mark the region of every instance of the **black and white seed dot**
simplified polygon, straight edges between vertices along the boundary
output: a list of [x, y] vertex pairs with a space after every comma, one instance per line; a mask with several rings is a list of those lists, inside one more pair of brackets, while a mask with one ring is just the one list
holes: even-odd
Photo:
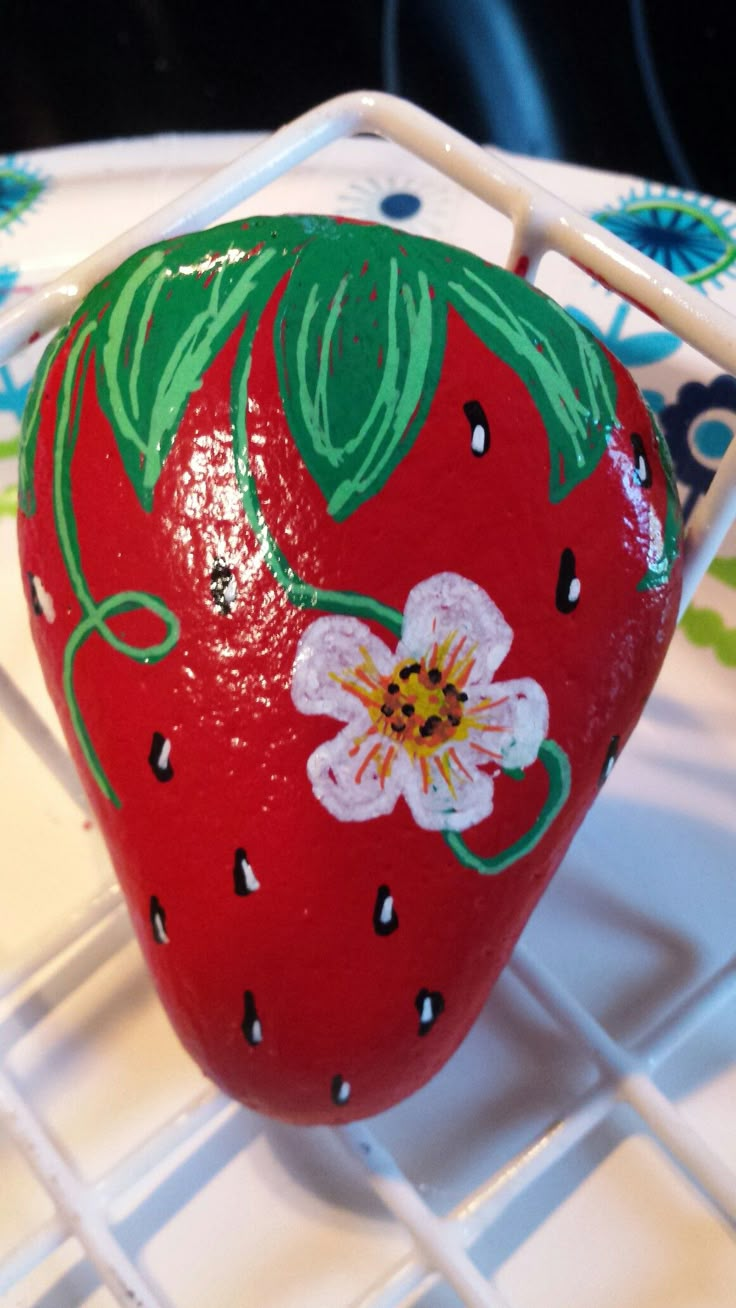
[[566, 548], [561, 552], [555, 595], [555, 601], [558, 611], [564, 614], [571, 614], [578, 605], [581, 591], [581, 582], [577, 575], [575, 555], [570, 548]]
[[156, 944], [163, 945], [170, 943], [166, 928], [166, 914], [164, 909], [157, 897], [154, 895], [150, 897], [149, 914], [153, 938]]
[[171, 746], [171, 741], [159, 732], [154, 732], [148, 759], [149, 764], [157, 780], [161, 782], [168, 782], [174, 777], [174, 771], [170, 760]]
[[249, 862], [244, 848], [240, 847], [235, 852], [233, 869], [234, 889], [237, 896], [245, 897], [260, 889], [260, 884]]
[[331, 1088], [331, 1097], [332, 1101], [336, 1106], [341, 1107], [347, 1103], [350, 1097], [351, 1091], [351, 1084], [339, 1074], [332, 1077]]
[[242, 1032], [248, 1044], [253, 1047], [259, 1045], [263, 1039], [263, 1035], [261, 1023], [256, 1007], [254, 996], [252, 990], [245, 990], [244, 995], [244, 1015], [241, 1027]]
[[620, 739], [619, 735], [613, 735], [609, 744], [601, 771], [599, 781], [599, 785], [603, 785], [608, 778], [616, 762], [618, 756], [620, 744]]
[[395, 908], [393, 896], [387, 885], [381, 885], [378, 890], [373, 913], [373, 925], [375, 933], [379, 936], [385, 937], [394, 933], [399, 928], [399, 920]]
[[28, 580], [30, 599], [33, 612], [37, 616], [41, 616], [43, 612], [39, 598], [36, 584], [36, 580], [32, 572], [27, 573]]
[[419, 1036], [427, 1036], [446, 1007], [443, 995], [438, 991], [431, 991], [423, 987], [418, 993], [415, 999], [414, 1004], [419, 1016], [419, 1025], [418, 1032]]
[[472, 400], [464, 404], [463, 410], [469, 425], [471, 436], [470, 443], [471, 453], [476, 457], [481, 457], [488, 453], [490, 446], [490, 431], [485, 412], [479, 401]]
[[651, 487], [652, 483], [652, 475], [651, 466], [648, 459], [641, 436], [637, 433], [631, 434], [631, 442], [636, 476], [640, 486], [647, 488]]
[[232, 570], [224, 558], [218, 558], [215, 563], [210, 576], [210, 590], [214, 606], [223, 616], [231, 613], [237, 592], [236, 581]]

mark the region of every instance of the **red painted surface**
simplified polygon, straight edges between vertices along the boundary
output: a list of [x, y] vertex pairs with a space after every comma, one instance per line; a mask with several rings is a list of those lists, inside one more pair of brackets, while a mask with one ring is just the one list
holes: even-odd
[[[261, 504], [273, 534], [300, 575], [313, 583], [375, 595], [401, 611], [412, 586], [435, 573], [451, 570], [482, 585], [515, 633], [498, 678], [532, 677], [544, 687], [550, 703], [549, 735], [567, 751], [573, 773], [570, 800], [536, 850], [500, 875], [484, 877], [457, 864], [439, 833], [419, 829], [402, 799], [389, 817], [341, 824], [316, 800], [305, 770], [310, 753], [340, 729], [333, 718], [303, 716], [289, 694], [295, 646], [315, 615], [292, 607], [264, 567], [244, 515], [232, 467], [228, 386], [235, 341], [224, 347], [189, 406], [155, 492], [153, 513], [144, 514], [127, 479], [89, 374], [71, 480], [82, 554], [92, 595], [136, 587], [160, 596], [181, 621], [181, 637], [173, 652], [155, 666], [138, 666], [96, 638], [88, 641], [77, 658], [75, 684], [88, 729], [122, 803], [117, 810], [96, 790], [82, 763], [61, 686], [61, 654], [80, 613], [60, 556], [52, 508], [52, 426], [64, 359], [49, 377], [37, 456], [37, 513], [20, 521], [21, 568], [40, 577], [55, 601], [55, 622], [32, 613], [33, 631], [48, 682], [125, 892], [140, 942], [171, 1020], [189, 1051], [220, 1087], [258, 1110], [298, 1122], [323, 1122], [375, 1114], [418, 1088], [445, 1062], [465, 1035], [595, 795], [610, 740], [629, 736], [655, 679], [676, 621], [680, 569], [662, 589], [638, 591], [648, 550], [629, 498], [632, 432], [639, 432], [653, 472], [650, 500], [664, 520], [665, 482], [646, 410], [629, 376], [615, 361], [620, 426], [597, 470], [559, 505], [549, 504], [549, 443], [523, 383], [452, 313], [443, 375], [424, 429], [381, 492], [339, 525], [331, 520], [285, 426], [270, 343], [275, 302], [257, 335], [249, 392], [264, 440], [254, 450]], [[527, 831], [545, 798], [547, 778], [537, 762], [522, 782], [499, 776], [493, 815], [464, 834], [471, 849], [488, 856]], [[554, 603], [562, 550], [574, 551], [582, 592], [575, 610], [563, 615]], [[463, 405], [472, 398], [483, 405], [491, 427], [491, 449], [481, 460], [472, 456]], [[238, 593], [229, 616], [213, 606], [210, 575], [218, 557], [233, 569]], [[171, 740], [172, 781], [158, 783], [146, 761], [154, 730]], [[160, 624], [141, 612], [115, 620], [115, 630], [140, 644], [159, 638]], [[372, 917], [381, 885], [390, 887], [400, 926], [387, 936], [375, 932]], [[430, 1031], [420, 1036], [416, 1000], [422, 989], [443, 996], [444, 1007]], [[244, 848], [260, 889], [236, 896], [232, 869], [236, 849]], [[252, 995], [264, 1039], [250, 1045], [241, 1032], [246, 990]], [[152, 895], [165, 910], [167, 943], [156, 943], [148, 914]], [[351, 1084], [349, 1104], [334, 1105], [329, 1090], [338, 1075]]]

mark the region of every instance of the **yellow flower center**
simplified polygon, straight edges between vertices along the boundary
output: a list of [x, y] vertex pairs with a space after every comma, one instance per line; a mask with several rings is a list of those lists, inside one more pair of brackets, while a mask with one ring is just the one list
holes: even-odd
[[370, 716], [382, 732], [404, 746], [413, 757], [426, 757], [451, 740], [459, 741], [467, 736], [467, 722], [463, 717], [468, 695], [444, 675], [441, 667], [422, 658], [417, 662], [404, 662], [396, 665], [390, 678], [380, 678], [381, 701], [377, 695], [369, 707]]
[[350, 754], [357, 758], [368, 739], [374, 738], [357, 767], [354, 780], [359, 784], [369, 767], [375, 767], [382, 787], [391, 774], [393, 762], [402, 748], [420, 770], [424, 792], [438, 775], [454, 797], [457, 779], [471, 780], [471, 774], [454, 747], [465, 741], [476, 756], [478, 765], [502, 762], [500, 753], [467, 737], [502, 732], [502, 727], [486, 720], [484, 713], [504, 703], [505, 699], [478, 698], [471, 703], [465, 689], [474, 667], [475, 646], [467, 650], [465, 638], [451, 632], [441, 643], [434, 642], [431, 650], [417, 660], [405, 659], [396, 664], [390, 676], [381, 675], [366, 648], [361, 648], [362, 662], [345, 675], [331, 674], [344, 689], [357, 698], [367, 711], [370, 724], [365, 732], [355, 738]]

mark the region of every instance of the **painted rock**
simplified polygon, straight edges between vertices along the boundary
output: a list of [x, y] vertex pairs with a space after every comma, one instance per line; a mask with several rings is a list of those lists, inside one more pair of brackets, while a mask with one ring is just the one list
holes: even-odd
[[27, 407], [21, 452], [20, 551], [35, 640], [53, 699], [119, 875], [145, 957], [172, 1022], [192, 1057], [223, 1089], [259, 1111], [296, 1122], [318, 1123], [376, 1114], [418, 1088], [445, 1063], [474, 1021], [522, 928], [642, 710], [675, 625], [680, 577], [680, 518], [666, 451], [632, 379], [612, 357], [555, 304], [512, 275], [452, 247], [376, 227], [323, 218], [251, 219], [159, 245], [134, 256], [95, 289], [45, 354]]

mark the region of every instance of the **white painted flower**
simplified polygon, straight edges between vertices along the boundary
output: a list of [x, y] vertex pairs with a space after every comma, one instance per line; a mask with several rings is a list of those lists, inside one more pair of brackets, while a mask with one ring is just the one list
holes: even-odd
[[346, 724], [333, 739], [318, 747], [308, 759], [307, 770], [316, 798], [340, 821], [363, 821], [391, 812], [402, 794], [418, 826], [433, 830], [464, 830], [490, 815], [493, 805], [493, 770], [525, 768], [535, 761], [548, 727], [548, 702], [542, 687], [530, 678], [494, 683], [494, 674], [511, 647], [512, 632], [496, 605], [478, 585], [456, 574], [440, 573], [416, 585], [407, 598], [401, 639], [393, 652], [362, 621], [350, 616], [325, 616], [312, 623], [299, 641], [293, 671], [292, 698], [302, 713], [329, 715]]

